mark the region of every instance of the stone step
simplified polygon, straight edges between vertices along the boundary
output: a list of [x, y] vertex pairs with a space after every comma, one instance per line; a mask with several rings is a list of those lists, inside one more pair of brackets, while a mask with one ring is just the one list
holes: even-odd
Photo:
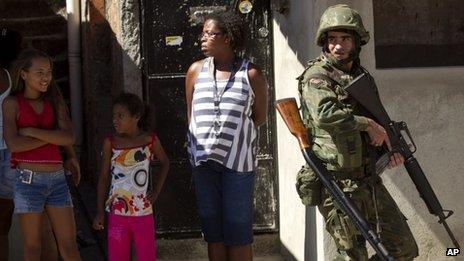
[[2, 0], [0, 2], [0, 12], [2, 19], [9, 18], [32, 17], [43, 16], [54, 15], [54, 12], [51, 6], [44, 1], [38, 0]]
[[[158, 249], [157, 250], [157, 254], [160, 260], [206, 260], [207, 256], [207, 245], [202, 238], [195, 238], [193, 239], [158, 239], [157, 242]], [[278, 234], [259, 234], [254, 236], [253, 252], [256, 257], [280, 257], [280, 243]], [[269, 259], [261, 259], [265, 261]], [[284, 260], [282, 259], [274, 259], [277, 260]]]
[[[46, 2], [47, 0], [43, 1], [45, 0], [1, 0], [2, 3], [12, 2], [22, 4], [20, 5], [24, 4], [35, 3], [42, 2]], [[61, 0], [57, 0], [59, 1]]]
[[57, 55], [61, 55], [63, 52], [67, 52], [67, 34], [54, 34], [52, 35], [45, 35], [28, 37], [24, 37], [24, 42], [26, 46], [38, 49], [45, 52], [52, 57]]
[[[283, 257], [280, 255], [274, 255], [270, 256], [253, 256], [253, 260], [256, 261], [285, 261], [284, 257]], [[163, 258], [157, 258], [158, 261], [183, 261], [187, 260], [192, 261], [208, 261], [208, 258], [195, 258], [181, 259]]]
[[45, 16], [30, 17], [12, 18], [6, 18], [1, 20], [2, 26], [19, 32], [25, 37], [55, 34], [66, 33], [67, 29], [67, 22], [65, 18], [60, 15], [49, 15]]

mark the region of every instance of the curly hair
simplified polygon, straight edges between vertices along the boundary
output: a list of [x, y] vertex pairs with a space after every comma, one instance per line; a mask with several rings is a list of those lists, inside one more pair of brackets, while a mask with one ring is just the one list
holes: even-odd
[[226, 34], [231, 41], [231, 46], [234, 51], [240, 51], [244, 49], [245, 43], [248, 33], [248, 28], [245, 23], [243, 18], [236, 13], [230, 10], [226, 11], [217, 11], [212, 13], [205, 16], [204, 22], [211, 20], [215, 21], [217, 26], [222, 32]]
[[150, 107], [142, 101], [138, 95], [132, 93], [124, 92], [116, 97], [113, 102], [113, 106], [118, 105], [124, 106], [129, 112], [133, 116], [139, 116], [140, 118], [137, 124], [140, 129], [147, 131], [152, 127], [150, 123], [151, 118], [151, 114]]

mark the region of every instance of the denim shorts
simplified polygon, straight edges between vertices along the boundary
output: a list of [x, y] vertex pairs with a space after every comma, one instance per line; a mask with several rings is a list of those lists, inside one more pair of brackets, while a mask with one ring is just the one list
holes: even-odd
[[255, 172], [238, 172], [227, 168], [218, 163], [210, 161], [193, 168], [193, 178], [195, 186], [198, 210], [205, 241], [209, 243], [215, 243], [222, 242], [226, 245], [233, 246], [248, 245], [253, 242], [253, 197], [255, 178]]
[[55, 172], [32, 172], [28, 170], [17, 169], [17, 178], [15, 183], [14, 196], [14, 204], [15, 206], [14, 213], [39, 213], [44, 211], [44, 206], [46, 205], [52, 207], [71, 207], [73, 206], [71, 197], [65, 176], [64, 170], [60, 170]]
[[10, 158], [10, 154], [8, 150], [6, 149], [0, 149], [0, 198], [9, 199], [13, 199], [13, 187], [15, 182], [16, 170], [11, 168]]

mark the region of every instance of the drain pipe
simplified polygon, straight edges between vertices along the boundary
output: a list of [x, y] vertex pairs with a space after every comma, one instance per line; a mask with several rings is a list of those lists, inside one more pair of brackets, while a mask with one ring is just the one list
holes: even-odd
[[68, 41], [68, 51], [69, 73], [70, 94], [71, 104], [71, 113], [73, 128], [75, 135], [75, 144], [79, 149], [82, 144], [83, 138], [82, 101], [81, 58], [81, 41], [80, 18], [80, 0], [66, 0], [67, 19]]

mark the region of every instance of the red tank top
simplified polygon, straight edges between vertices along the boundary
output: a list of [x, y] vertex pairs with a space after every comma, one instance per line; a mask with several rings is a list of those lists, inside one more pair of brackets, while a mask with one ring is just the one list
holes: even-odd
[[[17, 99], [19, 110], [18, 115], [16, 120], [17, 128], [33, 127], [47, 130], [51, 130], [55, 128], [55, 115], [51, 104], [46, 100], [43, 101], [43, 110], [40, 114], [36, 113], [28, 101], [24, 98], [23, 94], [17, 94]], [[26, 151], [12, 153], [11, 158], [12, 167], [16, 167], [19, 162], [46, 164], [55, 164], [62, 163], [62, 157], [58, 146], [50, 143], [40, 147]]]

